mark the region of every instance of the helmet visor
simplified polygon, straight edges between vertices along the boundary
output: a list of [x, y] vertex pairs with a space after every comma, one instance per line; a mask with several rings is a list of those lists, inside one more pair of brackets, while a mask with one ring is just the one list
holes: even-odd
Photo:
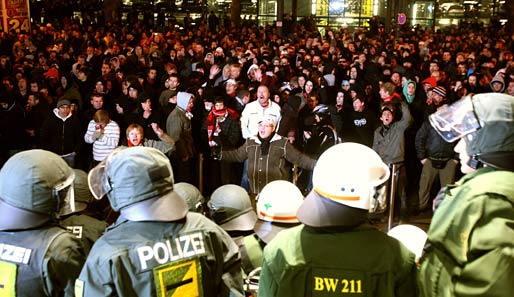
[[107, 167], [110, 161], [116, 154], [126, 147], [119, 147], [109, 154], [109, 156], [88, 172], [88, 182], [89, 188], [95, 199], [99, 200], [103, 198], [107, 193], [111, 191], [111, 185], [107, 173]]
[[453, 142], [461, 138], [466, 135], [476, 131], [480, 128], [480, 125], [477, 117], [474, 111], [472, 100], [472, 96], [466, 96], [448, 107], [440, 109], [429, 117], [430, 123], [446, 142]]
[[107, 181], [106, 168], [106, 161], [104, 160], [96, 166], [89, 172], [88, 177], [88, 182], [89, 188], [95, 199], [99, 200], [103, 198], [107, 193], [107, 192], [110, 187]]
[[54, 187], [53, 192], [54, 197], [56, 198], [57, 202], [56, 212], [58, 217], [75, 212], [75, 204], [73, 183], [75, 176], [73, 172], [65, 181], [61, 183]]

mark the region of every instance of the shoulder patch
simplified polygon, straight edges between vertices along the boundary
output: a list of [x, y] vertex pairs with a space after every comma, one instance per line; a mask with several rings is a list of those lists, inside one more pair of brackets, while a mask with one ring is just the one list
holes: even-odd
[[160, 297], [185, 296], [203, 296], [201, 264], [199, 262], [199, 258], [195, 258], [189, 260], [166, 264], [153, 268], [154, 279], [156, 291], [156, 296]]
[[17, 266], [16, 264], [3, 261], [0, 261], [0, 296], [16, 296], [15, 285], [16, 287], [17, 270]]

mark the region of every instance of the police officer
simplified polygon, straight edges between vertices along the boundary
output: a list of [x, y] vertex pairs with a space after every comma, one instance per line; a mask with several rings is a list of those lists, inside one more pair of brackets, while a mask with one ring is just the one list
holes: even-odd
[[504, 94], [483, 93], [464, 97], [447, 108], [436, 112], [429, 119], [434, 127], [447, 142], [459, 141], [454, 149], [459, 155], [462, 171], [465, 175], [461, 180], [441, 191], [443, 198], [435, 212], [428, 233], [428, 238], [420, 264], [419, 282], [422, 296], [511, 296], [514, 289], [512, 278], [514, 274], [514, 187], [514, 97]]
[[188, 212], [187, 203], [173, 191], [173, 180], [172, 169], [167, 157], [157, 149], [138, 146], [114, 151], [110, 156], [91, 171], [89, 179], [92, 190], [96, 197], [107, 195], [113, 209], [120, 212], [119, 218], [94, 245], [76, 283], [75, 292], [77, 296], [239, 296], [243, 296], [243, 292], [240, 259], [237, 247], [225, 231], [204, 216], [196, 213]]
[[[311, 126], [310, 130], [304, 132], [304, 141], [305, 139], [304, 153], [313, 158], [318, 159], [320, 155], [330, 147], [341, 142], [341, 141], [332, 122], [331, 115], [328, 105], [320, 104], [313, 109], [312, 113], [314, 116], [315, 124]], [[302, 170], [301, 174], [297, 183], [304, 193], [307, 194], [312, 188], [311, 182], [312, 170]]]
[[207, 205], [209, 209], [209, 214], [212, 220], [228, 232], [239, 247], [241, 247], [243, 238], [245, 236], [253, 233], [253, 229], [257, 219], [257, 215], [252, 207], [250, 197], [248, 193], [243, 187], [232, 184], [227, 184], [218, 188], [213, 192]]
[[75, 175], [74, 184], [73, 182], [74, 188], [75, 210], [63, 215], [59, 220], [59, 224], [78, 238], [83, 244], [85, 254], [88, 255], [94, 243], [104, 232], [108, 225], [107, 223], [98, 219], [93, 216], [94, 214], [88, 210], [88, 206], [96, 201], [90, 191], [87, 180], [87, 173], [79, 169], [73, 169]]
[[298, 187], [289, 181], [277, 180], [266, 185], [258, 196], [257, 209], [258, 220], [254, 229], [260, 240], [267, 244], [282, 230], [293, 227], [300, 223], [296, 215], [299, 208], [303, 202], [304, 197]]
[[313, 126], [311, 131], [305, 133], [304, 136], [307, 138], [305, 146], [305, 153], [312, 157], [317, 159], [320, 155], [330, 147], [336, 144], [341, 142], [333, 124], [332, 123], [331, 114], [328, 106], [324, 104], [319, 104], [313, 109], [312, 113], [314, 114], [315, 122]]
[[56, 220], [57, 216], [74, 208], [73, 201], [73, 186], [74, 172], [61, 157], [51, 152], [42, 150], [31, 150], [17, 153], [7, 161], [0, 172], [0, 296], [74, 296], [74, 283], [85, 260], [85, 255], [79, 240], [62, 228], [57, 225]]
[[331, 147], [320, 156], [313, 173], [313, 188], [298, 210], [297, 217], [303, 224], [280, 232], [264, 249], [264, 262], [260, 276], [259, 295], [266, 296], [329, 296], [333, 295], [378, 296], [417, 296], [416, 269], [413, 253], [396, 240], [366, 223], [369, 207], [377, 188], [389, 179], [389, 168], [374, 151], [366, 146], [354, 143], [342, 143]]

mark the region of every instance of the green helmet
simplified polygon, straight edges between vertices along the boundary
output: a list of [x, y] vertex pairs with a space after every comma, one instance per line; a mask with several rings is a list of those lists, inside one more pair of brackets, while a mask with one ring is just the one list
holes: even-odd
[[144, 221], [148, 220], [163, 221], [172, 221], [184, 218], [188, 210], [185, 201], [176, 194], [173, 190], [174, 185], [172, 169], [168, 158], [160, 151], [149, 147], [137, 146], [128, 148], [120, 148], [111, 153], [107, 159], [91, 170], [88, 176], [88, 183], [93, 194], [98, 200], [106, 193], [112, 208], [116, 211], [120, 211], [125, 218], [134, 221]]
[[0, 230], [17, 230], [33, 228], [40, 226], [54, 217], [70, 212], [74, 209], [74, 201], [73, 188], [74, 172], [61, 157], [51, 152], [42, 150], [28, 150], [15, 155], [8, 160], [0, 172]]
[[227, 184], [218, 188], [213, 192], [207, 205], [209, 209], [212, 220], [219, 225], [226, 231], [248, 231], [253, 229], [258, 217], [252, 207], [251, 201], [247, 191], [243, 188], [237, 185], [231, 184]]
[[174, 189], [177, 194], [186, 201], [190, 212], [191, 211], [201, 213], [203, 212], [203, 204], [205, 200], [198, 188], [191, 184], [183, 182], [174, 184]]
[[430, 116], [430, 122], [437, 132], [448, 142], [452, 142], [464, 137], [467, 147], [467, 153], [471, 157], [470, 166], [476, 168], [481, 163], [497, 168], [514, 171], [514, 97], [509, 95], [498, 93], [485, 93], [481, 94], [466, 96], [447, 108], [438, 111]]

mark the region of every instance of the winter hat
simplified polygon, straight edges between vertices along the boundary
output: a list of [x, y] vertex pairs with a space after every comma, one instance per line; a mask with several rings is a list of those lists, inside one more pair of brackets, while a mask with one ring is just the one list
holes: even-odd
[[57, 108], [62, 107], [60, 106], [66, 105], [70, 106], [71, 104], [69, 100], [65, 99], [60, 99], [62, 100], [59, 100], [57, 104]]
[[50, 68], [45, 74], [46, 77], [49, 78], [59, 78], [59, 71], [55, 68]]
[[444, 87], [440, 86], [433, 88], [433, 92], [439, 95], [444, 98], [446, 98], [446, 91]]
[[437, 86], [437, 82], [435, 77], [431, 76], [422, 81], [422, 85], [428, 84], [433, 88], [435, 88]]

